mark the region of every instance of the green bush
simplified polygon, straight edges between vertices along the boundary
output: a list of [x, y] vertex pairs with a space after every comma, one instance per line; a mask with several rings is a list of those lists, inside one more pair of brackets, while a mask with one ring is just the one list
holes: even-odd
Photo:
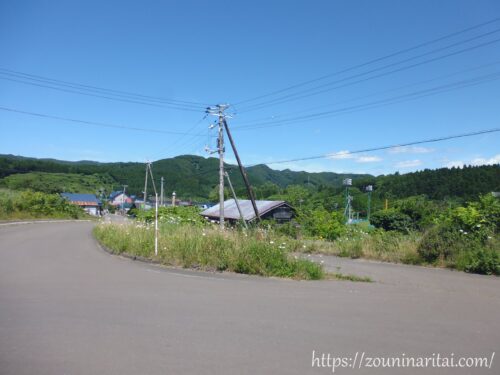
[[500, 275], [500, 257], [498, 248], [485, 247], [481, 246], [473, 246], [473, 247], [463, 251], [458, 255], [455, 265], [457, 269], [467, 272], [483, 274], [493, 274]]
[[319, 208], [310, 212], [304, 213], [298, 217], [299, 223], [301, 223], [309, 235], [326, 239], [333, 240], [343, 235], [346, 231], [345, 219], [339, 212], [330, 212], [323, 208]]
[[389, 210], [379, 211], [375, 213], [371, 216], [370, 221], [376, 228], [381, 228], [388, 231], [398, 231], [408, 233], [413, 227], [412, 221], [409, 216], [394, 209], [387, 209]]
[[427, 262], [432, 263], [439, 259], [448, 259], [452, 254], [457, 253], [461, 245], [458, 234], [459, 233], [444, 225], [440, 225], [432, 227], [426, 231], [417, 249], [419, 255]]
[[39, 218], [47, 217], [52, 218], [78, 218], [84, 215], [83, 210], [79, 207], [70, 203], [57, 194], [48, 194], [40, 192], [27, 191], [19, 192], [7, 191], [0, 192], [0, 217], [7, 219], [16, 219]]

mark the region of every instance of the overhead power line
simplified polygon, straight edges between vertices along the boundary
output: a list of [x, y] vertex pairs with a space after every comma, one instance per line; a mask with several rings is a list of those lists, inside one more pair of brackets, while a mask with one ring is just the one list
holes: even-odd
[[[299, 92], [291, 94], [265, 102], [256, 104], [240, 111], [239, 113], [243, 113], [261, 109], [267, 107], [301, 99], [317, 95], [371, 80], [407, 70], [453, 56], [491, 45], [500, 42], [500, 38], [493, 40], [442, 55], [394, 69], [387, 72], [380, 73], [353, 81], [344, 83], [333, 87], [328, 87], [335, 84], [347, 81], [397, 65], [417, 59], [430, 54], [450, 48], [450, 46], [445, 47], [413, 57], [360, 73], [318, 86]], [[488, 34], [500, 32], [500, 28]], [[453, 45], [454, 46], [466, 42], [460, 42]]]
[[[492, 128], [494, 129], [483, 130], [455, 135], [443, 136], [444, 137], [433, 138], [410, 142], [389, 145], [369, 148], [346, 152], [342, 152], [341, 156], [357, 154], [361, 153], [379, 151], [383, 150], [429, 143], [439, 142], [454, 139], [470, 137], [479, 135], [495, 133], [496, 132], [500, 132], [500, 128]], [[249, 165], [248, 167], [255, 166], [261, 164], [280, 164], [301, 161], [335, 158], [339, 153], [328, 153], [326, 154], [285, 160], [266, 162]]]
[[207, 104], [202, 102], [190, 101], [159, 97], [124, 91], [89, 85], [52, 78], [42, 76], [8, 69], [4, 68], [0, 68], [0, 72], [1, 74], [17, 76], [17, 77], [54, 84], [88, 90], [102, 92], [112, 93], [116, 95], [133, 97], [156, 101], [170, 104], [200, 106], [206, 106]]
[[[195, 135], [191, 133], [181, 132], [169, 131], [157, 129], [145, 128], [134, 127], [122, 125], [113, 124], [83, 120], [71, 118], [57, 116], [41, 113], [31, 112], [0, 106], [0, 110], [16, 113], [32, 116], [70, 122], [81, 124], [103, 127], [136, 131], [144, 132], [165, 134], [186, 135]], [[199, 134], [200, 137], [204, 137], [204, 134]]]
[[[421, 81], [419, 81], [389, 89], [376, 92], [356, 97], [338, 101], [336, 99], [335, 104], [342, 104], [360, 100], [396, 91], [399, 91], [408, 88], [424, 84], [459, 75], [464, 75], [462, 74], [494, 66], [500, 64], [500, 60], [498, 60], [487, 64], [484, 64], [453, 72], [448, 74], [435, 77]], [[279, 115], [273, 115], [241, 123], [239, 123], [240, 126], [247, 125], [254, 125], [258, 123], [274, 121], [278, 121], [286, 119]], [[312, 107], [311, 107], [297, 111], [287, 112], [287, 114], [292, 115], [311, 112], [311, 111], [322, 108], [331, 108], [333, 104], [324, 104]]]
[[324, 80], [328, 78], [370, 65], [378, 62], [383, 61], [402, 54], [430, 45], [434, 44], [439, 42], [468, 32], [497, 22], [500, 20], [498, 17], [491, 20], [454, 32], [432, 40], [417, 44], [417, 45], [394, 52], [347, 68], [309, 80], [299, 83], [271, 92], [234, 103], [237, 106], [244, 103], [255, 101], [272, 96], [317, 82]]
[[28, 82], [21, 80], [13, 78], [4, 77], [0, 76], [0, 79], [34, 86], [51, 89], [59, 91], [82, 95], [99, 98], [121, 102], [131, 103], [144, 105], [162, 108], [166, 108], [185, 111], [196, 112], [200, 112], [205, 109], [201, 106], [196, 109], [192, 107], [185, 107], [158, 103], [145, 101], [143, 100], [129, 99], [117, 96], [113, 96], [104, 94], [100, 94], [89, 92], [80, 91], [75, 89], [69, 89], [61, 87], [51, 86], [46, 84], [33, 82]]
[[236, 131], [258, 129], [272, 127], [281, 126], [308, 121], [322, 119], [334, 116], [340, 114], [353, 113], [368, 109], [376, 108], [422, 98], [442, 93], [460, 89], [494, 81], [500, 79], [500, 72], [493, 73], [477, 77], [467, 80], [463, 80], [454, 82], [408, 93], [370, 102], [349, 106], [339, 108], [327, 111], [308, 114], [300, 116], [285, 118], [279, 120], [258, 122], [257, 123], [238, 126], [233, 128]]

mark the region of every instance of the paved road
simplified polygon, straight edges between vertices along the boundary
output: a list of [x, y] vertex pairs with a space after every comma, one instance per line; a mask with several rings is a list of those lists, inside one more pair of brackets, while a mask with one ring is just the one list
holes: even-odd
[[[456, 272], [370, 263], [345, 263], [340, 267], [365, 268], [379, 282], [361, 283], [332, 281], [320, 282], [301, 282], [226, 274], [211, 274], [165, 269], [109, 255], [98, 248], [91, 235], [92, 223], [42, 223], [0, 227], [0, 375], [113, 374], [127, 375], [166, 374], [324, 374], [333, 372], [328, 368], [312, 368], [312, 351], [350, 357], [364, 351], [366, 356], [430, 356], [434, 353], [488, 357], [500, 347], [500, 282], [498, 278], [464, 274]], [[500, 366], [499, 352], [491, 369], [368, 369], [336, 369], [336, 374], [499, 374]], [[335, 267], [334, 260], [328, 258], [329, 267]]]

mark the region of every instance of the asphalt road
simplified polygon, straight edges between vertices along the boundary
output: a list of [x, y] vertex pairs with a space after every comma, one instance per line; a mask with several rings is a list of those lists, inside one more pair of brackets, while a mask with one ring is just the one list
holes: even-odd
[[[0, 375], [116, 374], [125, 375], [170, 374], [331, 374], [332, 368], [312, 367], [312, 352], [352, 358], [365, 352], [365, 357], [412, 357], [442, 355], [489, 357], [500, 348], [500, 279], [448, 271], [365, 262], [349, 262], [327, 258], [327, 267], [370, 274], [377, 281], [373, 283], [357, 283], [338, 281], [302, 282], [227, 274], [212, 274], [161, 268], [110, 255], [99, 249], [91, 235], [92, 223], [74, 223], [66, 222], [0, 226]], [[407, 368], [337, 368], [334, 373], [345, 374], [500, 374], [500, 352], [491, 369]]]

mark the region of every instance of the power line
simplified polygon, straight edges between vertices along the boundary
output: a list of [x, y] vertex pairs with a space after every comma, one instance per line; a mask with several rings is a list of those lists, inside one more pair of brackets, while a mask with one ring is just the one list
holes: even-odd
[[106, 99], [121, 102], [131, 103], [144, 105], [162, 108], [166, 108], [186, 111], [195, 112], [201, 112], [204, 108], [200, 106], [198, 109], [161, 104], [137, 100], [115, 97], [104, 95], [95, 94], [81, 91], [66, 89], [59, 87], [51, 86], [43, 84], [31, 82], [26, 82], [21, 80], [10, 78], [4, 77], [0, 77], [0, 79], [40, 87], [47, 88], [59, 91], [82, 95], [93, 97]]
[[[103, 127], [136, 131], [144, 132], [165, 134], [186, 135], [186, 134], [193, 135], [188, 133], [182, 132], [169, 131], [157, 129], [145, 128], [141, 128], [122, 125], [113, 124], [97, 122], [63, 117], [40, 113], [26, 111], [0, 106], [0, 110], [16, 113], [33, 116], [71, 122], [95, 126]], [[204, 137], [203, 133], [198, 136]]]
[[[500, 128], [495, 128], [493, 129], [483, 130], [455, 135], [446, 136], [410, 142], [396, 144], [377, 147], [368, 148], [354, 151], [342, 152], [342, 156], [383, 150], [401, 147], [404, 147], [422, 144], [439, 142], [448, 140], [468, 137], [491, 133], [500, 132]], [[261, 164], [280, 164], [292, 162], [312, 160], [319, 159], [323, 159], [336, 158], [334, 157], [340, 154], [331, 153], [319, 155], [285, 160], [275, 161], [253, 164], [247, 167], [252, 167]]]
[[27, 79], [56, 85], [97, 92], [102, 92], [114, 95], [135, 98], [140, 98], [140, 100], [144, 100], [176, 105], [191, 106], [199, 107], [208, 105], [206, 103], [173, 99], [169, 99], [141, 94], [118, 90], [89, 85], [67, 81], [41, 76], [8, 69], [4, 68], [0, 68], [0, 74], [12, 76], [19, 78]]
[[397, 51], [384, 56], [373, 59], [357, 65], [346, 68], [342, 70], [296, 84], [289, 86], [285, 88], [237, 102], [233, 105], [237, 105], [253, 101], [272, 96], [291, 90], [338, 75], [378, 62], [388, 59], [392, 57], [406, 53], [453, 37], [482, 27], [496, 22], [500, 20], [500, 18], [495, 18], [493, 19], [455, 32], [454, 32], [435, 39], [418, 44], [414, 46]]
[[[265, 102], [255, 104], [255, 105], [243, 109], [240, 113], [243, 113], [257, 110], [271, 106], [301, 99], [317, 95], [334, 90], [350, 86], [403, 71], [426, 64], [463, 53], [476, 49], [500, 42], [500, 38], [469, 47], [443, 55], [432, 58], [416, 63], [408, 65], [386, 72], [381, 73], [333, 87], [329, 87], [334, 84], [346, 81], [378, 71], [383, 69], [419, 58], [429, 54], [437, 52], [441, 50], [448, 49], [450, 46], [439, 49], [420, 55], [364, 72], [360, 73], [338, 80], [295, 93], [291, 94]], [[324, 87], [328, 87], [328, 88], [317, 90]], [[500, 31], [498, 28], [495, 33]]]
[[[342, 104], [351, 102], [387, 93], [401, 90], [410, 87], [422, 85], [422, 84], [432, 82], [462, 74], [493, 66], [500, 64], [500, 60], [489, 63], [473, 67], [462, 70], [456, 71], [452, 73], [413, 83], [377, 92], [340, 101], [336, 101], [336, 104]], [[250, 125], [263, 122], [270, 121], [279, 121], [279, 115], [273, 115], [251, 121], [240, 123], [239, 122], [240, 126], [246, 125]], [[321, 108], [328, 108], [332, 106], [330, 103], [325, 105], [321, 105], [308, 108], [297, 111], [287, 112], [287, 114], [295, 114], [306, 113], [313, 110]]]
[[368, 109], [376, 108], [422, 98], [429, 96], [477, 85], [494, 81], [500, 79], [500, 72], [489, 74], [471, 79], [459, 81], [437, 86], [430, 88], [388, 98], [361, 104], [339, 108], [334, 110], [326, 111], [272, 121], [266, 121], [258, 123], [250, 124], [234, 127], [234, 130], [246, 130], [282, 126], [293, 123], [298, 123], [311, 120], [317, 120], [333, 116], [339, 114], [352, 113]]

